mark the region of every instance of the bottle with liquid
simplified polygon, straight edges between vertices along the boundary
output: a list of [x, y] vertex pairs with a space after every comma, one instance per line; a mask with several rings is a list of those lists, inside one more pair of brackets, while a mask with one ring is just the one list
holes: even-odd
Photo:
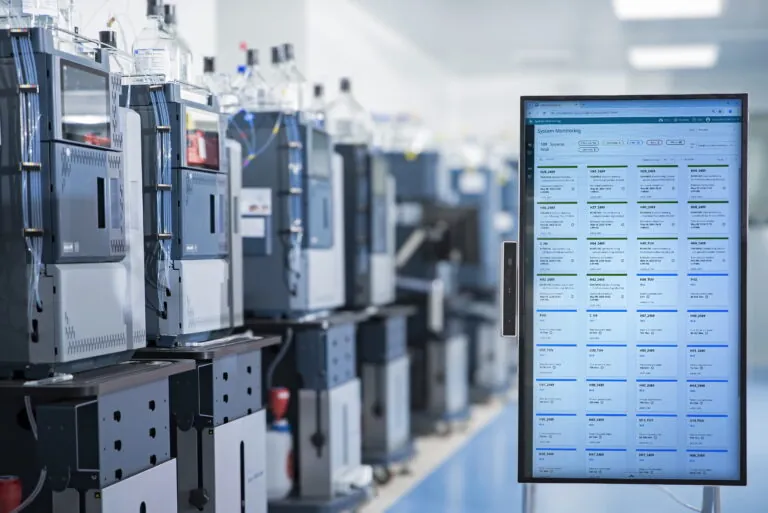
[[269, 88], [266, 81], [260, 72], [259, 65], [259, 57], [258, 50], [254, 49], [248, 49], [246, 53], [246, 65], [238, 67], [238, 72], [241, 78], [239, 90], [240, 103], [243, 108], [250, 111], [264, 111], [268, 106], [268, 102]]
[[268, 98], [268, 104], [270, 109], [286, 111], [291, 111], [291, 103], [289, 99], [289, 91], [290, 87], [289, 78], [286, 74], [283, 64], [284, 59], [282, 47], [271, 47], [271, 66], [269, 78], [269, 82], [270, 92]]
[[324, 131], [326, 123], [326, 104], [324, 96], [324, 88], [322, 84], [315, 84], [313, 90], [313, 100], [307, 111], [308, 119], [318, 128]]
[[340, 82], [340, 96], [329, 105], [326, 112], [328, 129], [337, 144], [370, 144], [372, 135], [370, 116], [352, 94], [351, 83], [348, 78], [342, 78]]
[[162, 0], [147, 0], [147, 21], [144, 28], [139, 34], [133, 44], [133, 55], [135, 62], [135, 66], [137, 74], [162, 75], [166, 81], [178, 80], [178, 71], [174, 71], [174, 43], [172, 37], [164, 29], [164, 16]]
[[117, 39], [115, 31], [109, 30], [99, 31], [99, 39], [101, 46], [97, 54], [99, 62], [104, 62], [108, 60], [109, 64], [109, 68], [111, 72], [119, 72], [125, 74], [130, 74], [131, 70], [122, 70], [123, 67], [116, 56], [117, 48]]
[[190, 83], [192, 78], [192, 53], [188, 44], [178, 31], [176, 5], [164, 5], [164, 30], [170, 36], [173, 48], [171, 58], [176, 75], [174, 79], [181, 82]]
[[232, 113], [237, 111], [239, 107], [239, 98], [232, 84], [231, 78], [228, 75], [216, 72], [215, 65], [215, 57], [204, 57], [203, 62], [204, 70], [201, 82], [206, 87], [214, 94], [218, 96], [219, 104], [222, 112], [227, 113]]
[[297, 112], [301, 112], [305, 106], [304, 98], [305, 98], [307, 82], [304, 76], [299, 70], [296, 62], [293, 44], [287, 43], [283, 45], [283, 61], [282, 65], [288, 81], [288, 88], [286, 101], [290, 109]]

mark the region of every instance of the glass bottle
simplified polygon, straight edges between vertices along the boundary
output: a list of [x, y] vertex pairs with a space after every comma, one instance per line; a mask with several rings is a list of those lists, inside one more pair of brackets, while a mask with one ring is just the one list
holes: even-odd
[[178, 80], [178, 71], [174, 72], [175, 65], [174, 52], [174, 43], [172, 37], [163, 29], [164, 17], [162, 0], [147, 0], [147, 21], [144, 28], [139, 34], [133, 44], [133, 54], [137, 74], [162, 75], [166, 81]]
[[228, 75], [216, 72], [215, 65], [215, 57], [206, 57], [203, 59], [204, 71], [201, 82], [206, 87], [214, 94], [218, 97], [220, 108], [223, 113], [232, 113], [237, 111], [239, 106], [239, 100], [238, 96], [233, 88], [231, 79]]
[[175, 5], [166, 4], [164, 7], [164, 28], [171, 38], [173, 45], [173, 53], [171, 57], [176, 75], [174, 79], [186, 83], [191, 83], [192, 78], [191, 75], [193, 67], [193, 59], [191, 50], [185, 39], [181, 36], [178, 30], [176, 9]]
[[261, 111], [266, 109], [268, 105], [268, 100], [269, 88], [266, 81], [260, 72], [259, 65], [259, 57], [258, 50], [254, 49], [248, 49], [246, 53], [246, 66], [240, 66], [238, 71], [242, 78], [243, 76], [242, 85], [239, 89], [240, 105], [245, 109], [251, 111]]
[[313, 90], [313, 100], [308, 109], [307, 113], [310, 120], [317, 128], [324, 130], [326, 123], [326, 104], [324, 96], [324, 88], [322, 84], [315, 84]]
[[287, 43], [283, 45], [283, 61], [282, 65], [284, 73], [288, 80], [288, 86], [286, 102], [291, 111], [301, 112], [305, 106], [305, 100], [307, 82], [304, 76], [299, 70], [295, 60], [295, 56], [293, 44]]
[[101, 46], [98, 54], [101, 62], [108, 60], [109, 64], [109, 68], [111, 72], [117, 72], [126, 75], [131, 74], [131, 70], [124, 70], [122, 65], [116, 56], [117, 48], [117, 40], [116, 33], [110, 30], [99, 31], [99, 39]]
[[371, 144], [371, 120], [369, 115], [352, 94], [351, 83], [348, 78], [342, 78], [340, 82], [340, 96], [327, 107], [327, 120], [329, 131], [334, 138], [336, 143], [345, 144]]
[[280, 47], [271, 47], [271, 68], [269, 78], [269, 83], [270, 91], [268, 99], [268, 104], [270, 109], [286, 111], [291, 111], [290, 92], [290, 78], [286, 75], [283, 63], [284, 59], [283, 54], [283, 49]]

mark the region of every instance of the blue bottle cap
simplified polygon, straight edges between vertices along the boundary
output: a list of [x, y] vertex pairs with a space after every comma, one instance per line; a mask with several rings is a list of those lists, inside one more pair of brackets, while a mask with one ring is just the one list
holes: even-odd
[[244, 65], [239, 65], [237, 69], [238, 74], [245, 74], [247, 70], [247, 67]]

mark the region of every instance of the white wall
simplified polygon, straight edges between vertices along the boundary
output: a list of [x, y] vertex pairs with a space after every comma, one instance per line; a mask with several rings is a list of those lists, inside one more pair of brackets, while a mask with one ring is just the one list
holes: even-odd
[[352, 81], [354, 94], [365, 107], [374, 112], [406, 112], [419, 115], [432, 126], [439, 127], [447, 121], [448, 90], [449, 86], [448, 73], [434, 60], [392, 28], [384, 24], [351, 0], [315, 0], [307, 3], [307, 75], [310, 80], [324, 83], [329, 97], [333, 98], [338, 90], [339, 77], [349, 77]]
[[506, 133], [517, 139], [519, 120], [519, 97], [525, 95], [636, 94], [705, 93], [750, 93], [750, 113], [768, 112], [768, 73], [759, 72], [749, 73], [647, 73], [627, 72], [605, 73], [562, 73], [520, 72], [500, 75], [479, 75], [454, 79], [449, 89], [450, 117], [449, 131], [454, 135], [469, 132], [484, 136], [495, 136]]
[[[223, 72], [234, 73], [238, 65], [244, 64], [245, 54], [239, 50], [239, 45], [244, 42], [248, 47], [259, 49], [261, 64], [266, 67], [270, 62], [270, 47], [289, 42], [295, 45], [297, 63], [301, 69], [306, 69], [306, 8], [307, 0], [213, 0], [216, 8], [217, 42], [217, 59], [219, 70]], [[315, 0], [323, 4], [325, 0]]]

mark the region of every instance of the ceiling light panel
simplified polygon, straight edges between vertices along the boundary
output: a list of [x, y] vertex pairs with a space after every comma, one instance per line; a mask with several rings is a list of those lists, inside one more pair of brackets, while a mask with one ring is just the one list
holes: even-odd
[[639, 70], [699, 69], [710, 68], [716, 66], [719, 56], [719, 47], [715, 45], [701, 45], [665, 46], [640, 46], [630, 48], [628, 54], [629, 63], [635, 68]]
[[647, 20], [670, 19], [691, 19], [714, 18], [721, 16], [723, 9], [723, 0], [613, 0], [613, 6], [616, 16], [621, 20]]

